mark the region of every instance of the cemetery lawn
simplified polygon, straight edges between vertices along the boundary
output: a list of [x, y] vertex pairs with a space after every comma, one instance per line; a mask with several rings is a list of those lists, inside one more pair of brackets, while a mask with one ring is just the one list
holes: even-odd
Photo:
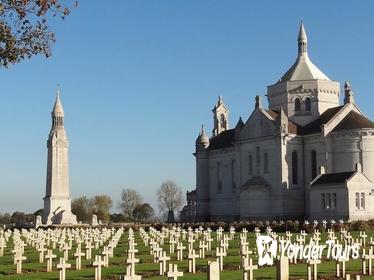
[[[33, 247], [29, 246], [25, 247], [25, 255], [27, 259], [22, 266], [23, 275], [16, 275], [16, 265], [13, 264], [12, 243], [10, 239], [5, 250], [4, 256], [0, 258], [0, 279], [18, 280], [29, 279], [59, 279], [59, 272], [55, 269], [58, 259], [54, 259], [53, 272], [46, 273], [46, 261], [40, 265], [39, 261], [39, 254]], [[141, 275], [143, 279], [160, 280], [168, 278], [165, 276], [159, 276], [159, 263], [153, 263], [153, 257], [150, 253], [149, 247], [146, 247], [141, 239], [138, 230], [135, 235], [136, 248], [140, 251], [135, 255], [140, 261], [136, 266], [136, 274]], [[205, 260], [197, 259], [196, 264], [196, 274], [188, 273], [188, 260], [176, 261], [176, 254], [169, 254], [169, 244], [164, 244], [163, 248], [171, 258], [171, 263], [178, 265], [178, 270], [184, 272], [184, 276], [178, 279], [190, 279], [192, 280], [207, 279], [208, 261], [215, 260], [216, 234], [212, 233], [214, 240], [212, 244], [213, 251], [207, 251]], [[114, 257], [110, 259], [110, 264], [108, 268], [102, 268], [102, 279], [119, 279], [119, 275], [124, 275], [126, 270], [126, 265], [128, 242], [128, 234], [126, 231], [122, 236], [117, 246], [114, 250]], [[228, 280], [243, 280], [243, 273], [239, 266], [241, 259], [239, 252], [239, 233], [236, 233], [235, 240], [229, 241], [229, 247], [227, 257], [224, 257], [224, 270], [221, 274], [221, 279]], [[94, 268], [92, 264], [95, 255], [100, 253], [102, 249], [96, 250], [92, 249], [92, 260], [86, 260], [82, 257], [82, 270], [78, 271], [75, 270], [75, 260], [73, 257], [74, 248], [70, 250], [68, 263], [72, 265], [71, 269], [67, 270], [66, 279], [94, 279]], [[323, 260], [318, 266], [318, 276], [327, 279], [334, 279], [335, 271], [335, 262], [331, 261]], [[300, 263], [296, 265], [290, 263], [290, 279], [307, 279], [307, 267], [305, 263]], [[261, 267], [254, 272], [255, 279], [276, 279], [276, 269], [273, 265], [272, 267]], [[346, 272], [352, 275], [361, 273], [361, 260], [351, 260], [346, 263]], [[256, 254], [255, 237], [254, 233], [248, 233], [248, 240], [250, 244], [250, 249]], [[59, 257], [64, 255], [56, 249], [52, 251]], [[361, 279], [374, 279], [374, 276], [361, 277]], [[257, 264], [257, 255], [252, 255], [255, 264]], [[358, 232], [351, 233], [354, 238], [358, 238]], [[323, 242], [326, 238], [327, 234], [321, 234]], [[198, 242], [195, 242], [195, 247], [197, 253], [198, 251]], [[372, 236], [372, 232], [367, 232], [368, 236]], [[187, 241], [184, 242], [187, 248]], [[184, 253], [186, 257], [186, 249]]]

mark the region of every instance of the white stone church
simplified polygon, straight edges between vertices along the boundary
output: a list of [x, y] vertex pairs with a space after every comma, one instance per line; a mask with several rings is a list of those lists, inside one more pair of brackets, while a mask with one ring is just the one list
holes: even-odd
[[[244, 122], [240, 118], [233, 128], [229, 129], [229, 108], [220, 97], [213, 110], [214, 126], [212, 138], [202, 129], [196, 141], [196, 189], [187, 193], [187, 204], [181, 213], [184, 220], [197, 221], [218, 221], [273, 219], [365, 219], [374, 218], [374, 125], [355, 104], [351, 86], [346, 82], [341, 96], [340, 83], [331, 79], [313, 64], [308, 55], [308, 40], [303, 24], [301, 24], [298, 37], [298, 52], [296, 61], [284, 75], [274, 84], [267, 87], [268, 109], [262, 106], [260, 97], [256, 96], [254, 110]], [[342, 106], [339, 99], [344, 99]]]

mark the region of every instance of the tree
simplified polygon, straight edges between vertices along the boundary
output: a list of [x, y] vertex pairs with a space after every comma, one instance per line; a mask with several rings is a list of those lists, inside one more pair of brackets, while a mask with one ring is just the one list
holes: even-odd
[[17, 211], [13, 213], [10, 220], [11, 220], [11, 222], [17, 226], [24, 226], [26, 223], [26, 216], [24, 212], [19, 212]]
[[120, 205], [121, 210], [122, 208], [123, 213], [128, 220], [133, 220], [134, 216], [133, 215], [135, 208], [142, 203], [142, 199], [140, 195], [136, 190], [130, 189], [124, 189], [122, 192], [122, 201]]
[[10, 224], [11, 220], [11, 217], [9, 213], [4, 213], [6, 214], [0, 214], [0, 224]]
[[109, 196], [105, 195], [97, 195], [92, 199], [94, 212], [97, 216], [98, 220], [100, 220], [103, 222], [109, 222], [110, 220], [110, 212], [109, 214], [110, 209], [112, 206], [112, 200]]
[[168, 214], [168, 222], [174, 222], [174, 211], [179, 210], [182, 206], [183, 201], [181, 188], [178, 187], [174, 181], [168, 180], [164, 182], [163, 182], [157, 191], [158, 202], [158, 206], [161, 212], [165, 213], [167, 210]]
[[93, 201], [85, 196], [82, 197], [80, 197], [73, 200], [71, 206], [72, 213], [76, 215], [78, 221], [89, 223], [91, 222], [94, 209], [93, 208]]
[[143, 203], [145, 204], [140, 204], [136, 206], [133, 212], [133, 216], [136, 220], [141, 222], [145, 222], [150, 218], [154, 216], [154, 209], [147, 203]]
[[[60, 16], [63, 20], [70, 13], [69, 9], [66, 5], [62, 5], [60, 0], [0, 0], [0, 66], [6, 67], [10, 64], [13, 64], [37, 54], [43, 54], [47, 57], [51, 55], [51, 44], [55, 42], [55, 34], [49, 29], [48, 20], [52, 17]], [[73, 4], [77, 7], [77, 1]]]

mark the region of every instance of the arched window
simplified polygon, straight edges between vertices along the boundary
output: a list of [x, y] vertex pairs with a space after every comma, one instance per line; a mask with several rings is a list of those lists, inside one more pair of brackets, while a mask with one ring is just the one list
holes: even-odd
[[314, 180], [317, 176], [317, 154], [315, 150], [312, 150], [311, 153], [311, 179]]
[[311, 111], [311, 99], [310, 98], [306, 98], [305, 101], [305, 110], [307, 111]]
[[252, 155], [249, 155], [248, 168], [248, 172], [250, 175], [253, 174], [253, 159]]
[[264, 167], [263, 165], [264, 169], [264, 173], [268, 173], [268, 154], [266, 151], [264, 154]]
[[232, 187], [232, 193], [235, 193], [236, 191], [235, 175], [235, 171], [236, 167], [235, 160], [232, 160], [231, 165], [231, 171]]
[[226, 128], [226, 120], [224, 114], [221, 114], [220, 119], [220, 125], [222, 128]]
[[260, 147], [257, 146], [256, 149], [256, 173], [259, 174], [260, 172]]
[[297, 98], [295, 100], [295, 110], [296, 112], [300, 111], [300, 106], [301, 108], [300, 104], [300, 100], [301, 99]]
[[217, 192], [218, 194], [222, 193], [222, 185], [221, 176], [220, 172], [221, 166], [220, 162], [217, 162]]
[[292, 154], [292, 181], [293, 185], [297, 185], [298, 183], [298, 156], [296, 151], [293, 151]]

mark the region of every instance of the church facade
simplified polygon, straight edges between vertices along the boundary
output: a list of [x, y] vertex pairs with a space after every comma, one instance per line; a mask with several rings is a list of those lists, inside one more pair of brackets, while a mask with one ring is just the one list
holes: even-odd
[[274, 219], [365, 219], [374, 218], [374, 123], [367, 119], [355, 103], [351, 86], [346, 81], [341, 94], [339, 82], [332, 80], [313, 64], [308, 55], [308, 39], [302, 23], [299, 30], [297, 59], [287, 72], [274, 84], [267, 87], [268, 108], [263, 108], [260, 96], [256, 96], [254, 110], [245, 121], [240, 118], [233, 128], [229, 127], [229, 108], [220, 97], [213, 110], [214, 130], [209, 138], [203, 128], [196, 139], [196, 189], [187, 193], [187, 204], [181, 212], [182, 219], [192, 221], [219, 221]]

